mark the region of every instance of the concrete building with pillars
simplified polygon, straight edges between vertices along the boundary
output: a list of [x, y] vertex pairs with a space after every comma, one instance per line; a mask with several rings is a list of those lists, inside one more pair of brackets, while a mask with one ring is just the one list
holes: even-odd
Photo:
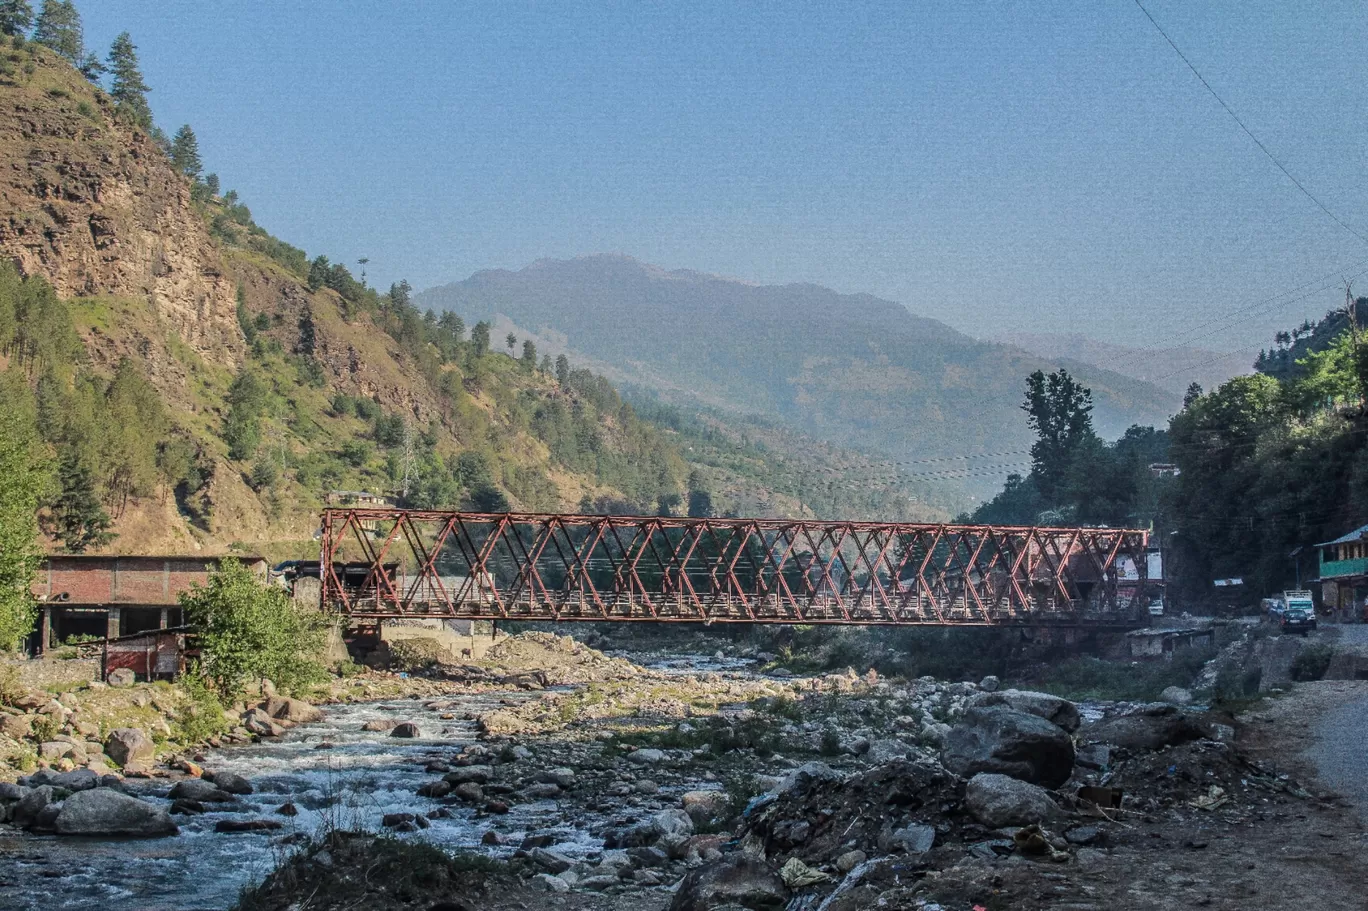
[[[32, 589], [40, 610], [35, 652], [40, 653], [73, 637], [116, 638], [150, 630], [181, 626], [178, 595], [196, 584], [203, 585], [224, 557], [186, 556], [110, 556], [56, 555], [45, 558]], [[260, 556], [233, 556], [265, 581], [268, 565]]]

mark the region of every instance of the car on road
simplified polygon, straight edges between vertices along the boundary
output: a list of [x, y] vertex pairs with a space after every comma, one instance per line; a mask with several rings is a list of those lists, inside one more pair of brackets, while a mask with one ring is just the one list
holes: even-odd
[[1300, 633], [1305, 636], [1311, 631], [1315, 631], [1317, 623], [1314, 612], [1301, 608], [1290, 608], [1283, 611], [1280, 616], [1280, 628], [1283, 633]]

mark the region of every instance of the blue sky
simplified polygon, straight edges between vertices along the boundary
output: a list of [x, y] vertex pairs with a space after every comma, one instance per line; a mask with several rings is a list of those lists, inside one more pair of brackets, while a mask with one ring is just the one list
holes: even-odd
[[[102, 51], [124, 29], [138, 45], [156, 119], [168, 131], [192, 123], [205, 161], [273, 233], [310, 251], [350, 262], [366, 255], [372, 279], [385, 285], [404, 276], [418, 289], [493, 267], [518, 268], [536, 259], [605, 251], [761, 282], [807, 281], [886, 296], [978, 336], [1002, 336], [1014, 331], [1079, 331], [1120, 343], [1184, 342], [1226, 350], [1259, 343], [1277, 329], [1337, 304], [1343, 292], [1312, 283], [1304, 300], [1277, 299], [1202, 329], [1202, 323], [1326, 276], [1368, 270], [1368, 246], [1333, 223], [1289, 183], [1216, 104], [1130, 0], [1089, 3], [672, 3], [234, 2], [79, 0], [89, 45]], [[1364, 121], [1368, 111], [1368, 11], [1359, 3], [1187, 3], [1147, 0], [1149, 9], [1256, 133], [1329, 208], [1368, 235]]]

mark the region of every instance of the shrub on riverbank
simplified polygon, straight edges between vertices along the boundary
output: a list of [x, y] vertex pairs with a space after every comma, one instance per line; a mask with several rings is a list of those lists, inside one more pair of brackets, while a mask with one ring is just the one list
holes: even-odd
[[197, 586], [179, 597], [187, 622], [196, 628], [203, 656], [197, 671], [221, 699], [232, 699], [241, 694], [250, 681], [268, 679], [285, 692], [298, 692], [327, 678], [321, 658], [325, 641], [326, 625], [321, 613], [298, 606], [284, 589], [262, 583], [238, 561], [226, 558], [210, 576], [206, 586]]
[[1032, 684], [1034, 688], [1070, 699], [1109, 699], [1133, 701], [1155, 701], [1163, 690], [1171, 686], [1189, 688], [1205, 663], [1216, 655], [1215, 648], [1194, 648], [1180, 649], [1167, 661], [1143, 662], [1110, 661], [1093, 657], [1076, 658], [1048, 668], [1043, 676]]

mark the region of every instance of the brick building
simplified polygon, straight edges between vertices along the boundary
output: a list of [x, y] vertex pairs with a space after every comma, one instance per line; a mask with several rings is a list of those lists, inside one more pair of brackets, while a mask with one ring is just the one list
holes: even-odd
[[[76, 635], [110, 639], [181, 625], [178, 595], [196, 584], [203, 585], [223, 558], [198, 556], [108, 556], [56, 555], [46, 558], [32, 587], [40, 609], [36, 649], [39, 653]], [[240, 556], [236, 558], [264, 580], [267, 572], [266, 560], [257, 556]]]

